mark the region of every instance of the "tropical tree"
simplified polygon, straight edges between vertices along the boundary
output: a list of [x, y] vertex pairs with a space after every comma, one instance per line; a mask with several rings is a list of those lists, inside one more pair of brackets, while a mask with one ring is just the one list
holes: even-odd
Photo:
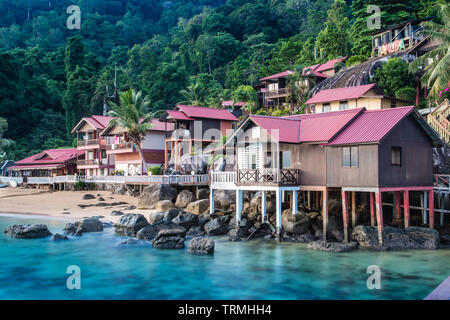
[[112, 121], [111, 119], [109, 126], [111, 127], [116, 125], [124, 129], [127, 133], [127, 137], [128, 141], [134, 143], [142, 161], [142, 172], [147, 172], [148, 169], [141, 146], [145, 133], [152, 128], [152, 124], [150, 120], [155, 117], [155, 113], [149, 112], [150, 101], [148, 96], [143, 96], [142, 90], [137, 92], [133, 88], [119, 94], [120, 104], [110, 103], [112, 109], [107, 115], [115, 117]]
[[287, 87], [290, 93], [288, 100], [290, 104], [291, 108], [291, 113], [304, 112], [304, 105], [308, 93], [310, 88], [314, 87], [316, 83], [316, 77], [312, 74], [308, 75], [307, 79], [302, 73], [305, 66], [297, 66], [294, 70], [295, 72], [288, 77], [287, 82]]
[[431, 38], [440, 44], [434, 49], [423, 55], [410, 64], [410, 72], [424, 71], [421, 80], [422, 84], [430, 88], [430, 96], [437, 98], [440, 91], [446, 87], [450, 81], [450, 4], [445, 0], [437, 0], [435, 5], [437, 8], [437, 13], [442, 23], [427, 21], [421, 24], [424, 28], [423, 33]]
[[0, 118], [0, 161], [2, 161], [6, 154], [6, 153], [4, 150], [4, 149], [12, 144], [12, 141], [3, 137], [3, 136], [6, 131], [8, 127], [8, 125], [6, 119], [2, 118]]
[[232, 95], [233, 104], [237, 102], [243, 102], [246, 104], [241, 108], [246, 111], [247, 111], [251, 114], [254, 109], [256, 108], [257, 98], [257, 93], [252, 86], [244, 85], [240, 85], [233, 91], [231, 95]]
[[179, 92], [184, 99], [185, 100], [178, 102], [181, 104], [196, 105], [198, 106], [203, 104], [203, 99], [202, 87], [201, 89], [199, 83], [192, 83], [186, 87], [187, 88], [179, 91], [181, 92]]

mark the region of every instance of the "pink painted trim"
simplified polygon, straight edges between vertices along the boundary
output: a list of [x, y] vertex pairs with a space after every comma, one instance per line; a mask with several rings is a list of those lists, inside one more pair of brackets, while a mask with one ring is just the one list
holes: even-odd
[[433, 190], [433, 186], [420, 186], [416, 187], [395, 187], [379, 188], [379, 191], [382, 192], [399, 191], [403, 191], [407, 190], [410, 191], [426, 191]]
[[143, 149], [141, 150], [145, 153], [164, 153], [165, 150], [163, 149]]

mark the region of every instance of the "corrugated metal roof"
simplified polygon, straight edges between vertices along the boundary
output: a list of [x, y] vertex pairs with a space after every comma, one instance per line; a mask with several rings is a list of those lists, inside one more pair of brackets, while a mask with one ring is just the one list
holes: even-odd
[[336, 135], [341, 130], [353, 119], [362, 112], [362, 108], [358, 109], [352, 109], [332, 112], [312, 114], [303, 114], [284, 117], [286, 119], [301, 120], [300, 138], [300, 142], [313, 142], [328, 141]]
[[217, 109], [197, 106], [177, 105], [177, 108], [181, 111], [185, 113], [188, 117], [216, 119], [220, 120], [239, 121], [231, 112], [226, 109]]
[[291, 70], [287, 70], [285, 71], [268, 76], [260, 79], [260, 81], [264, 81], [273, 79], [282, 78], [295, 73], [295, 72]]
[[393, 129], [395, 125], [414, 110], [414, 106], [402, 107], [388, 109], [370, 110], [366, 110], [363, 112], [351, 123], [331, 142], [327, 145], [341, 145], [346, 144], [369, 143], [378, 142]]
[[311, 104], [324, 103], [334, 101], [355, 99], [359, 98], [371, 89], [375, 87], [375, 84], [369, 84], [367, 85], [341, 88], [337, 88], [326, 90], [320, 91], [308, 100], [305, 104]]
[[67, 149], [51, 149], [43, 151], [42, 152], [21, 160], [16, 162], [15, 165], [28, 165], [49, 164], [64, 164], [64, 162], [75, 158], [79, 155], [83, 155], [85, 151], [81, 150], [78, 150], [74, 148]]
[[275, 139], [278, 137], [277, 141], [281, 142], [292, 143], [300, 143], [300, 121], [274, 117], [268, 116], [259, 116], [251, 115], [249, 118], [259, 126], [264, 129]]
[[324, 71], [329, 70], [334, 68], [335, 64], [339, 63], [346, 60], [347, 58], [348, 57], [344, 57], [342, 58], [338, 58], [327, 61], [326, 63], [322, 64], [315, 69], [315, 71], [321, 72]]
[[172, 110], [166, 110], [167, 114], [174, 119], [178, 120], [193, 121], [194, 119], [187, 116], [184, 112], [180, 111]]

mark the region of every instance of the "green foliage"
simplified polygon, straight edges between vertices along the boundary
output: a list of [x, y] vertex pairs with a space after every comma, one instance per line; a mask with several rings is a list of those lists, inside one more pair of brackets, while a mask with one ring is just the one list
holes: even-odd
[[346, 64], [345, 64], [347, 68], [361, 63], [365, 61], [366, 59], [367, 58], [361, 55], [355, 55], [350, 57], [346, 60]]
[[86, 189], [86, 183], [82, 180], [77, 180], [74, 185], [75, 191], [81, 191]]
[[402, 88], [409, 87], [414, 87], [414, 82], [413, 78], [408, 72], [408, 64], [404, 61], [399, 58], [392, 58], [382, 65], [382, 67], [375, 72], [375, 81], [379, 87], [383, 90], [385, 95], [390, 96], [394, 96], [396, 91]]
[[242, 109], [250, 112], [250, 113], [255, 109], [257, 102], [257, 93], [252, 86], [245, 85], [241, 85], [235, 89], [232, 93], [231, 96], [232, 94], [233, 103], [240, 102], [245, 102], [245, 104], [242, 108]]
[[405, 88], [401, 88], [395, 91], [395, 97], [401, 99], [411, 102], [412, 102], [415, 100], [416, 94], [416, 89], [415, 89], [411, 87], [403, 87]]
[[160, 175], [161, 173], [161, 167], [159, 166], [152, 166], [148, 168], [148, 170], [149, 174], [154, 175]]

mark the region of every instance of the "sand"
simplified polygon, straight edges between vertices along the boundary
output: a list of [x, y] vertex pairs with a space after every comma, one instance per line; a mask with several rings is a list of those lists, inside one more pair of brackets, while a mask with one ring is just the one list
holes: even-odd
[[[122, 211], [124, 214], [129, 213], [142, 213], [147, 219], [149, 213], [154, 210], [126, 210], [126, 208], [132, 205], [137, 206], [138, 199], [127, 195], [114, 195], [108, 191], [48, 191], [36, 189], [16, 188], [9, 187], [0, 189], [0, 213], [34, 214], [61, 217], [69, 220], [74, 219], [79, 219], [83, 217], [100, 216], [104, 216], [106, 220], [116, 222], [121, 216], [111, 216], [111, 212], [115, 210]], [[88, 205], [100, 203], [98, 194], [105, 199], [104, 203], [121, 202], [127, 202], [126, 205], [98, 207], [93, 206], [82, 209], [77, 205]], [[83, 195], [88, 193], [97, 197], [91, 200], [83, 200]], [[71, 214], [63, 214], [63, 212], [68, 212]]]

